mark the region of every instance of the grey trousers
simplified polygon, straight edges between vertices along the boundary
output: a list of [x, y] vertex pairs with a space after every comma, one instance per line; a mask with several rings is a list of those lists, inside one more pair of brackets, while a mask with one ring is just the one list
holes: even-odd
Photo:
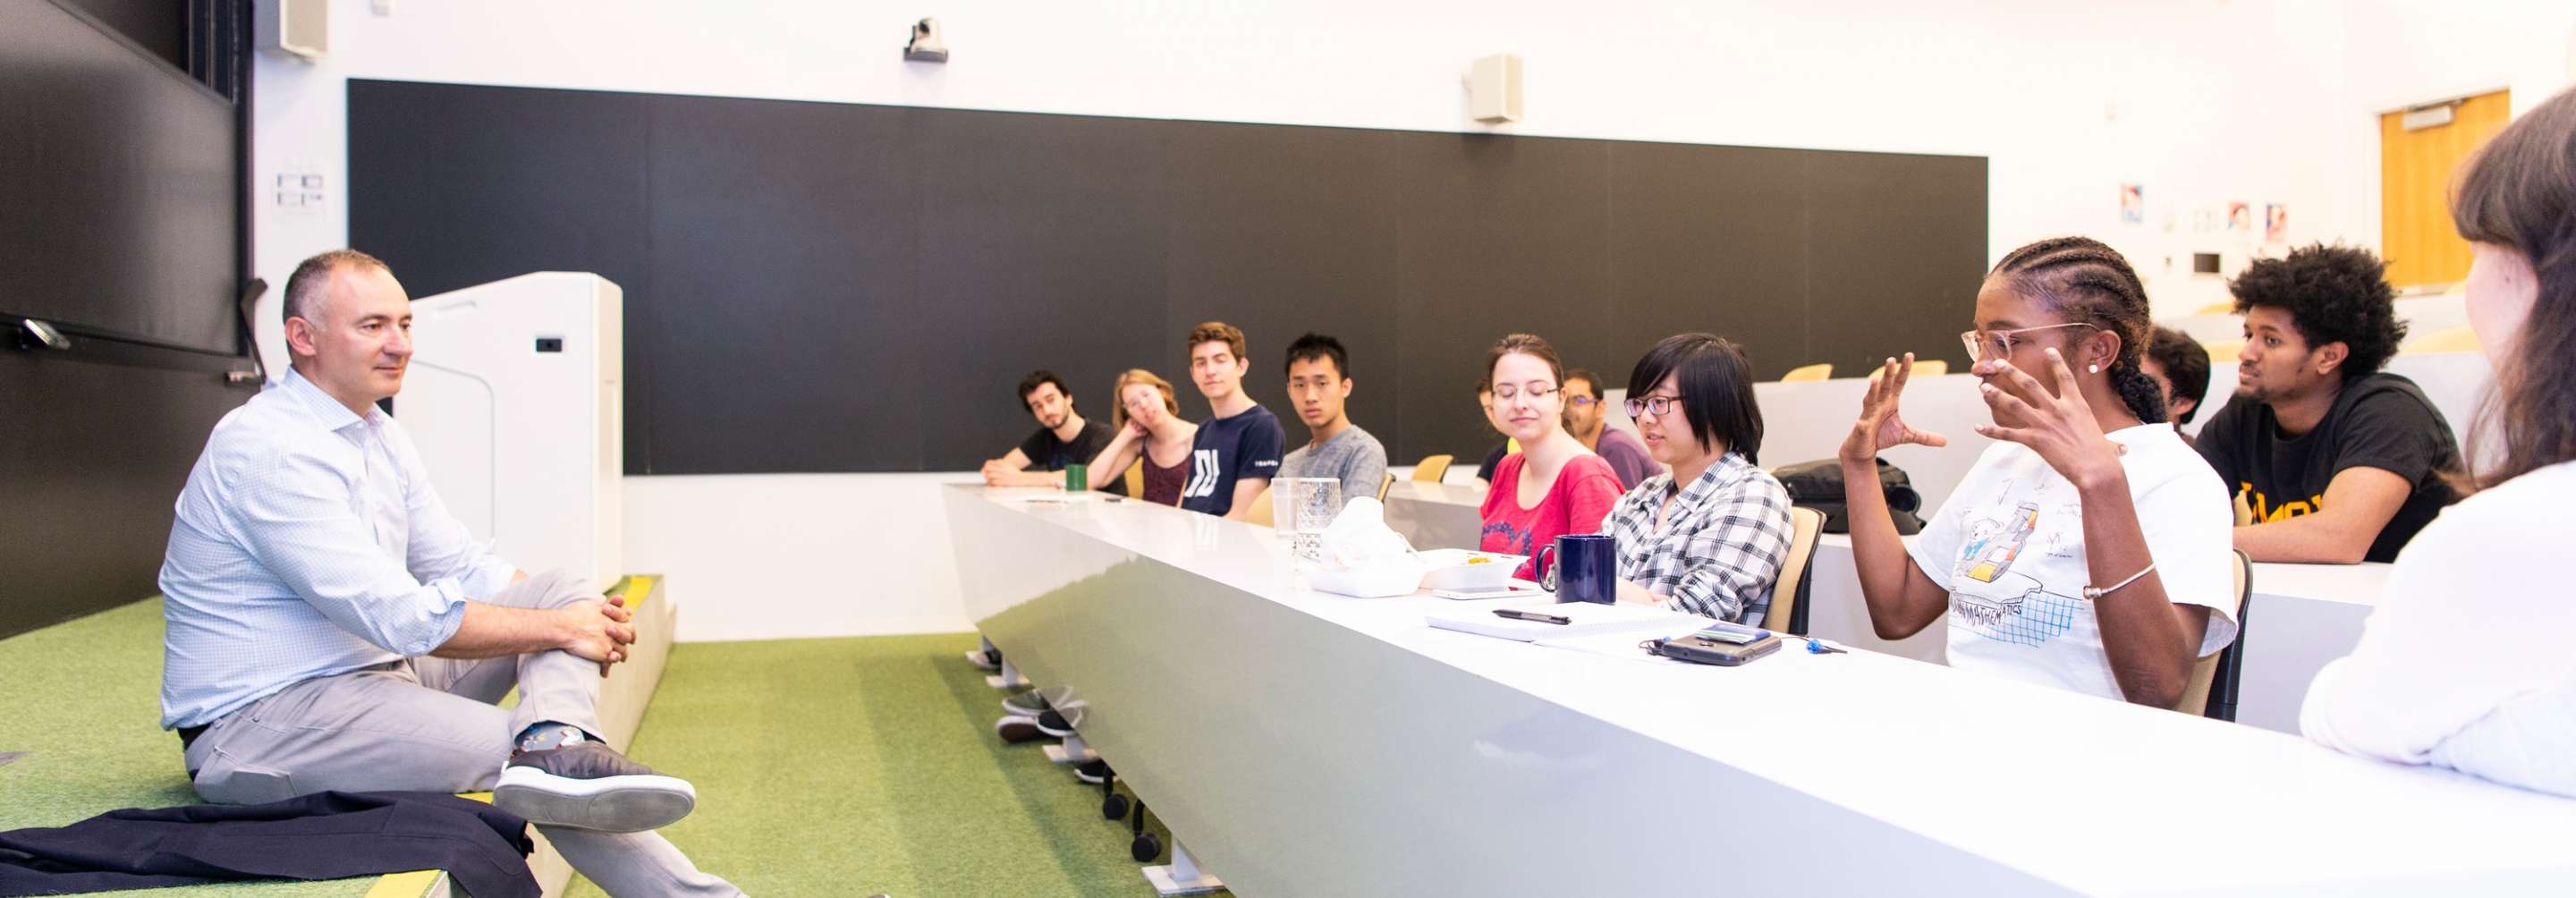
[[[196, 790], [207, 802], [255, 805], [322, 790], [467, 792], [491, 790], [512, 750], [515, 735], [534, 723], [552, 720], [600, 733], [596, 710], [601, 681], [597, 664], [559, 650], [473, 661], [421, 657], [297, 683], [216, 720], [185, 752]], [[659, 833], [610, 834], [547, 826], [538, 829], [574, 868], [615, 898], [731, 898], [743, 893], [721, 878], [701, 872]], [[585, 580], [555, 570], [503, 589], [484, 603], [523, 608], [560, 608], [597, 595]], [[515, 684], [521, 693], [516, 710], [496, 706]]]

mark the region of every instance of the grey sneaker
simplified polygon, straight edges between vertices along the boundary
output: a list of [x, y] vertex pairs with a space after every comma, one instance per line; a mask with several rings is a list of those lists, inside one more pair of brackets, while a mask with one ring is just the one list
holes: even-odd
[[991, 672], [999, 673], [1002, 665], [1002, 657], [999, 650], [975, 650], [964, 653], [968, 661], [979, 668]]
[[1077, 766], [1073, 772], [1077, 780], [1085, 784], [1098, 785], [1115, 775], [1105, 760], [1096, 759]]
[[517, 753], [504, 769], [493, 793], [493, 805], [537, 824], [613, 833], [632, 833], [662, 828], [687, 816], [694, 809], [694, 787], [685, 780], [660, 774], [600, 743], [587, 741], [559, 748]]
[[1018, 716], [1036, 717], [1054, 708], [1040, 690], [1032, 690], [1003, 699], [1001, 705], [1006, 714]]

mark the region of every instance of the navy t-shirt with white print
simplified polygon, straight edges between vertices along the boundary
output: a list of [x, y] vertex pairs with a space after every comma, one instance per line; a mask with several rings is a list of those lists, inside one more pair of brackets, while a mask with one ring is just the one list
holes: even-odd
[[1276, 475], [1283, 455], [1285, 435], [1275, 415], [1257, 403], [1248, 410], [1230, 417], [1212, 419], [1199, 425], [1194, 441], [1190, 476], [1183, 489], [1180, 508], [1223, 517], [1230, 511], [1238, 481], [1245, 477], [1268, 478]]

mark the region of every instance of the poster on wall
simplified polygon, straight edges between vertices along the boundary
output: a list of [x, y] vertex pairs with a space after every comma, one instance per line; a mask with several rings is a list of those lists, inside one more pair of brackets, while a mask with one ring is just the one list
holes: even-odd
[[2143, 224], [2145, 219], [2145, 210], [2143, 200], [2142, 185], [2133, 183], [2125, 183], [2121, 185], [2120, 203], [2120, 221], [2124, 224]]
[[2226, 229], [2232, 233], [2248, 233], [2254, 229], [2250, 206], [2247, 202], [2232, 201], [2226, 204]]
[[2265, 242], [2277, 243], [2286, 242], [2289, 214], [2285, 204], [2265, 204]]

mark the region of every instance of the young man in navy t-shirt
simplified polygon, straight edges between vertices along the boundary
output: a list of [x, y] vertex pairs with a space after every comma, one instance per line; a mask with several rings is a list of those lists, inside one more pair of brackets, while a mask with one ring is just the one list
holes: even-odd
[[1180, 508], [1240, 520], [1279, 469], [1284, 447], [1284, 432], [1274, 414], [1242, 393], [1241, 381], [1249, 368], [1244, 335], [1240, 330], [1220, 322], [1210, 322], [1194, 328], [1188, 339], [1191, 378], [1211, 404], [1213, 418], [1200, 424], [1194, 440], [1190, 475], [1183, 489]]

